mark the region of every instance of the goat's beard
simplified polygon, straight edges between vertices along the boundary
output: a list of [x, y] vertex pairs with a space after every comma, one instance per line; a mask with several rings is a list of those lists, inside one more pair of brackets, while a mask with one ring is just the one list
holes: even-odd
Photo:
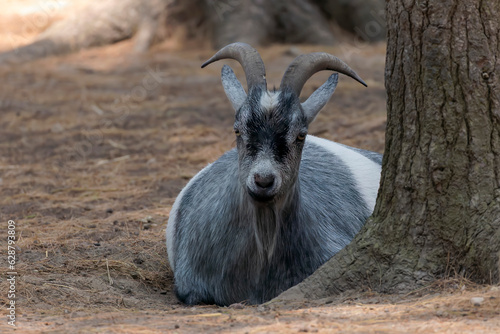
[[[253, 201], [254, 205], [244, 205], [247, 209], [240, 212], [244, 214], [247, 221], [252, 224], [254, 230], [254, 234], [257, 251], [263, 264], [270, 261], [274, 253], [280, 228], [283, 223], [283, 215], [290, 205], [294, 205], [294, 201], [296, 200], [297, 192], [294, 185], [285, 193], [279, 192], [275, 197], [272, 202], [264, 203]], [[248, 204], [248, 196], [242, 196], [241, 200]]]
[[254, 228], [255, 241], [257, 246], [257, 250], [262, 260], [266, 261], [270, 261], [274, 253], [278, 233], [281, 223], [281, 218], [274, 205], [270, 205], [266, 206], [254, 206], [253, 219], [252, 223]]

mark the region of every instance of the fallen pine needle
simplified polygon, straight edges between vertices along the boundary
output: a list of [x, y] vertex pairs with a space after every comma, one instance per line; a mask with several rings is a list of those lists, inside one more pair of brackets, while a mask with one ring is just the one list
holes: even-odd
[[108, 274], [109, 284], [112, 285], [113, 285], [113, 279], [112, 279], [110, 274], [109, 267], [108, 259], [106, 257], [107, 276]]
[[70, 286], [59, 284], [49, 283], [45, 283], [42, 285], [48, 285], [53, 286], [66, 288], [74, 290], [76, 288], [74, 288]]
[[223, 314], [221, 313], [205, 313], [207, 314], [202, 314], [194, 315], [197, 317], [215, 317], [220, 316]]

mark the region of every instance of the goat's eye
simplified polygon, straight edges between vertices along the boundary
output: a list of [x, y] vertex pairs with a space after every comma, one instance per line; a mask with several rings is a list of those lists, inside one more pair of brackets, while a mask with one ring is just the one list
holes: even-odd
[[234, 132], [236, 136], [240, 136], [241, 134], [239, 130], [238, 129], [234, 129]]
[[304, 141], [306, 137], [307, 134], [305, 133], [299, 133], [298, 137], [297, 135], [297, 140], [300, 141]]

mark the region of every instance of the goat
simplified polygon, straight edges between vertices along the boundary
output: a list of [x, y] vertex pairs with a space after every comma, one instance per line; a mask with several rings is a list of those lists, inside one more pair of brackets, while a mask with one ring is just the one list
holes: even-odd
[[350, 242], [373, 211], [378, 190], [381, 167], [381, 154], [350, 147], [306, 134], [308, 126], [331, 97], [337, 85], [338, 77], [335, 73], [304, 102], [300, 104], [299, 95], [306, 81], [319, 70], [332, 70], [348, 75], [366, 86], [363, 80], [341, 60], [327, 53], [313, 53], [297, 57], [290, 65], [283, 76], [279, 90], [267, 91], [264, 64], [258, 52], [248, 44], [234, 43], [223, 48], [201, 66], [203, 67], [220, 59], [235, 59], [243, 66], [247, 82], [248, 96], [230, 67], [223, 65], [221, 77], [224, 90], [236, 113], [234, 127], [237, 147], [227, 152], [192, 178], [178, 196], [171, 210], [166, 232], [168, 259], [174, 274], [176, 294], [179, 300], [187, 304], [201, 303], [223, 305], [241, 302], [256, 304], [267, 301], [300, 282]]

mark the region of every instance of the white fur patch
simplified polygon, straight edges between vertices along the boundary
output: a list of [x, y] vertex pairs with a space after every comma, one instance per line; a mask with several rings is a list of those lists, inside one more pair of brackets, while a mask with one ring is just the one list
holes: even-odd
[[268, 111], [272, 110], [277, 106], [279, 99], [280, 92], [278, 91], [276, 92], [266, 91], [262, 93], [261, 97], [260, 102], [262, 109]]
[[343, 160], [354, 176], [357, 186], [357, 188], [368, 207], [372, 212], [375, 206], [380, 180], [381, 166], [359, 153], [343, 145], [321, 138], [309, 135], [308, 135], [306, 140], [327, 150], [333, 153]]
[[182, 190], [177, 197], [174, 203], [170, 212], [166, 230], [166, 240], [167, 252], [170, 266], [173, 271], [175, 267], [174, 258], [174, 243], [177, 220], [177, 214], [181, 200], [186, 191], [194, 182], [197, 179], [207, 171], [212, 164], [209, 164], [194, 176], [187, 184]]

